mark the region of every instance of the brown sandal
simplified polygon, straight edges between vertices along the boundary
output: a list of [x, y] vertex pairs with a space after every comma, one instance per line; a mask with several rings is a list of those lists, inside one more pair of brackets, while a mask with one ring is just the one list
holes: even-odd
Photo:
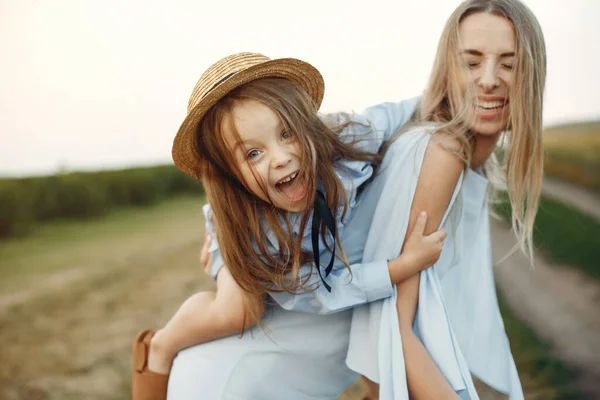
[[132, 400], [166, 400], [168, 380], [169, 374], [161, 374], [150, 371], [147, 367], [148, 361], [148, 355], [150, 342], [156, 331], [148, 330], [144, 330], [137, 335], [133, 343], [133, 366], [132, 389]]

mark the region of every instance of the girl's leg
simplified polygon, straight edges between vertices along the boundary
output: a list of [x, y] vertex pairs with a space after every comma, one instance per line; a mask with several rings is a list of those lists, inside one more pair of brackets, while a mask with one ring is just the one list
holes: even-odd
[[379, 386], [377, 383], [370, 380], [362, 375], [360, 380], [363, 387], [363, 394], [361, 398], [363, 400], [375, 400], [379, 399]]
[[168, 399], [189, 400], [201, 398], [212, 399], [230, 398], [241, 399], [264, 399], [277, 398], [293, 400], [320, 399], [334, 399], [358, 378], [357, 374], [347, 368], [345, 364], [351, 315], [351, 310], [325, 316], [283, 310], [278, 307], [269, 308], [259, 327], [252, 328], [240, 335], [236, 335], [195, 346], [181, 351], [174, 360], [169, 380]]

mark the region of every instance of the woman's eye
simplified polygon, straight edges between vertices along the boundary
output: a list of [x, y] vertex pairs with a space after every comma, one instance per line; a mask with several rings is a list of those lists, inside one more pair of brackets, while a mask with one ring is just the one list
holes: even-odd
[[251, 150], [247, 155], [248, 158], [251, 159], [256, 158], [261, 153], [257, 150]]
[[467, 66], [472, 69], [473, 68], [477, 67], [479, 64], [478, 62], [470, 61], [471, 62], [467, 62]]
[[506, 69], [511, 70], [515, 67], [511, 64], [502, 64], [502, 68], [503, 66]]

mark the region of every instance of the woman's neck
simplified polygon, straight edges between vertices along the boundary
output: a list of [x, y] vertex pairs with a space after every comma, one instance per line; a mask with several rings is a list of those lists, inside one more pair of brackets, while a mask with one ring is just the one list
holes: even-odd
[[483, 166], [495, 150], [498, 141], [500, 137], [501, 133], [493, 135], [485, 135], [475, 134], [474, 139], [474, 144], [473, 151], [470, 164], [470, 169], [476, 170]]

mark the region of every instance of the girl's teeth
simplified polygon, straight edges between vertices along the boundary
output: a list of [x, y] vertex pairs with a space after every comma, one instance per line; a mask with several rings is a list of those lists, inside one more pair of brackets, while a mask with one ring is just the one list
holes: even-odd
[[294, 173], [293, 175], [277, 183], [278, 184], [282, 184], [290, 181], [296, 177], [297, 175], [297, 173]]

